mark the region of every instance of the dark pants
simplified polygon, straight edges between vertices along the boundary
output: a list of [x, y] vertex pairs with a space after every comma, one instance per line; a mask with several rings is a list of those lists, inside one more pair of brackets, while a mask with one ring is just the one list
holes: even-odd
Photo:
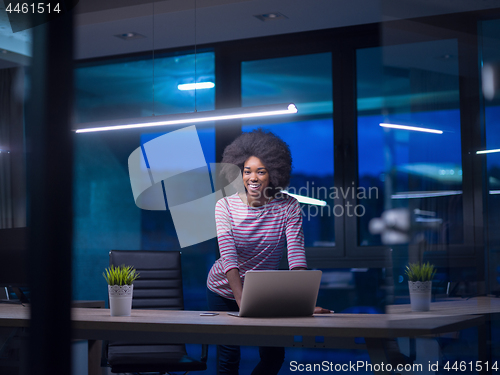
[[[259, 347], [260, 361], [252, 372], [252, 375], [277, 375], [284, 361], [285, 353], [284, 348], [280, 347]], [[239, 364], [240, 360], [240, 346], [219, 345], [217, 346], [218, 368], [218, 374], [223, 375], [238, 375]], [[239, 311], [236, 301], [225, 298], [207, 289], [207, 294], [208, 306], [210, 311]]]

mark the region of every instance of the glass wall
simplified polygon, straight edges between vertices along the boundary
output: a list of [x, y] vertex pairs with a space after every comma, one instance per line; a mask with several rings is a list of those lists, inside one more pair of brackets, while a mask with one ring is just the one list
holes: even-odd
[[[154, 139], [182, 127], [173, 127], [159, 131], [149, 129], [75, 134], [74, 233], [74, 299], [107, 299], [101, 274], [108, 263], [108, 252], [113, 249], [122, 250], [181, 250], [170, 212], [145, 210], [138, 208], [135, 203], [128, 170], [128, 159], [132, 152]], [[180, 85], [198, 82], [215, 82], [215, 61], [213, 51], [196, 54], [196, 78], [195, 73], [195, 54], [184, 54], [156, 55], [154, 62], [147, 56], [80, 64], [76, 70], [76, 122], [86, 122], [167, 114], [215, 109], [215, 88], [193, 90]], [[186, 248], [183, 252], [184, 291], [187, 309], [205, 308], [205, 283], [209, 268], [215, 260], [215, 242], [212, 240]], [[215, 162], [215, 134], [213, 123], [196, 129], [207, 164]]]
[[412, 223], [412, 230], [406, 234], [406, 239], [392, 243], [434, 244], [443, 245], [463, 243], [463, 205], [458, 60], [458, 44], [456, 39], [443, 40], [360, 49], [356, 53], [357, 90], [358, 178], [360, 187], [375, 192], [363, 202], [367, 213], [358, 219], [358, 244], [362, 246], [383, 245], [382, 236], [369, 231], [371, 220], [390, 210], [401, 208], [406, 209]]
[[[195, 54], [184, 54], [168, 55], [156, 54], [155, 58], [147, 57], [114, 59], [107, 61], [81, 63], [75, 71], [76, 107], [76, 123], [106, 120], [178, 113], [192, 112], [195, 108], [200, 111], [214, 109], [214, 88], [209, 89], [197, 90], [195, 98], [195, 90], [185, 89], [181, 85], [198, 82], [214, 83], [214, 54], [209, 52]], [[196, 78], [194, 73], [195, 65], [196, 58]]]
[[[24, 293], [30, 299], [30, 292], [26, 287], [28, 283], [28, 255], [25, 243], [27, 233], [26, 228], [28, 224], [27, 175], [26, 163], [28, 159], [25, 134], [26, 109], [29, 98], [30, 77], [27, 73], [33, 68], [31, 55], [32, 33], [31, 29], [12, 32], [6, 13], [5, 16], [0, 15], [0, 300], [17, 298], [11, 287], [22, 287]], [[2, 350], [3, 354], [0, 363], [5, 358], [7, 362], [12, 360], [12, 356], [8, 356], [8, 350]], [[0, 332], [0, 341], [4, 342], [7, 337], [4, 332]], [[0, 372], [4, 371], [5, 366], [0, 366]]]
[[303, 224], [306, 247], [335, 247], [335, 235], [334, 226], [335, 212], [341, 216], [340, 210], [335, 211], [332, 194], [334, 169], [333, 158], [333, 131], [332, 72], [331, 53], [314, 54], [243, 62], [241, 68], [242, 106], [251, 106], [275, 103], [295, 103], [299, 113], [292, 118], [286, 117], [258, 122], [254, 120], [245, 120], [242, 125], [242, 130], [246, 132], [258, 128], [262, 128], [273, 132], [284, 140], [290, 147], [292, 153], [293, 165], [292, 177], [288, 191], [293, 194], [316, 199], [318, 204], [303, 204]]
[[[483, 109], [486, 150], [500, 150], [500, 88], [499, 84], [500, 64], [500, 20], [492, 20], [480, 23], [482, 34], [480, 46], [482, 57], [482, 73]], [[490, 290], [496, 292], [500, 292], [500, 256], [500, 234], [498, 230], [500, 223], [500, 215], [497, 209], [500, 205], [500, 152], [495, 152], [482, 155], [475, 156], [484, 160], [486, 167], [486, 173], [484, 181], [487, 187], [485, 196], [486, 212], [487, 243], [489, 252], [489, 259], [488, 266], [489, 270]]]
[[28, 98], [26, 91], [29, 86], [29, 79], [26, 73], [31, 67], [31, 46], [33, 42], [32, 30], [30, 29], [13, 32], [6, 14], [0, 18], [0, 229], [23, 227], [27, 226], [26, 209], [26, 161], [24, 131], [24, 108]]

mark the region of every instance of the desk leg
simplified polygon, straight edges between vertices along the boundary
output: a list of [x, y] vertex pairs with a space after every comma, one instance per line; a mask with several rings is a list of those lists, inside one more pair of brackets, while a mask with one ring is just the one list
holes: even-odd
[[88, 375], [102, 375], [101, 364], [101, 356], [102, 340], [88, 340]]
[[375, 366], [374, 367], [374, 374], [381, 375], [389, 375], [394, 373], [385, 369], [386, 365], [390, 363], [386, 352], [385, 343], [386, 339], [370, 338], [365, 338], [365, 341], [372, 365], [378, 365], [384, 364], [383, 368], [380, 369], [380, 371], [375, 371]]

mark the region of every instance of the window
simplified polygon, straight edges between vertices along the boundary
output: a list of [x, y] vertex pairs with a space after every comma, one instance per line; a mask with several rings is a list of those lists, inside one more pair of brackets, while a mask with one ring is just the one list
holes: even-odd
[[254, 120], [245, 120], [242, 125], [242, 130], [246, 132], [261, 128], [271, 131], [280, 137], [290, 146], [293, 160], [293, 169], [289, 192], [305, 197], [313, 198], [326, 203], [326, 207], [313, 204], [303, 204], [303, 224], [306, 247], [331, 247], [335, 245], [335, 236], [334, 225], [335, 213], [332, 195], [334, 169], [333, 164], [333, 133], [332, 74], [331, 53], [314, 54], [243, 62], [241, 69], [242, 106], [251, 106], [264, 104], [294, 102], [298, 109], [298, 114], [292, 118], [286, 117], [258, 122]]
[[213, 52], [204, 52], [195, 54], [156, 55], [154, 59], [142, 57], [138, 58], [127, 58], [102, 62], [82, 63], [75, 71], [76, 107], [76, 123], [125, 118], [133, 118], [145, 116], [192, 112], [196, 109], [201, 111], [214, 109], [215, 88], [196, 90], [196, 97], [194, 90], [180, 90], [178, 85], [194, 83], [195, 61], [196, 57], [196, 82], [215, 82], [215, 64]]
[[[500, 96], [498, 84], [498, 79], [494, 77], [500, 70], [500, 37], [500, 20], [492, 20], [481, 23], [482, 36], [480, 45], [482, 54], [482, 90], [484, 94], [483, 104], [486, 150], [500, 149]], [[476, 156], [486, 162], [486, 173], [484, 177], [484, 183], [488, 186], [485, 190], [486, 214], [485, 224], [487, 228], [486, 242], [488, 246], [489, 260], [488, 264], [490, 279], [490, 289], [497, 292], [500, 288], [500, 272], [499, 263], [500, 235], [498, 229], [500, 222], [500, 216], [498, 208], [500, 204], [500, 153], [495, 152]]]
[[[358, 172], [359, 186], [373, 193], [362, 200], [367, 212], [358, 219], [358, 244], [362, 246], [382, 245], [381, 236], [369, 233], [370, 220], [381, 216], [384, 211], [397, 208], [409, 209], [413, 225], [408, 242], [421, 241], [428, 244], [459, 244], [464, 242], [463, 232], [462, 173], [458, 65], [458, 42], [451, 39], [371, 48], [359, 49], [356, 56], [357, 80], [357, 100]], [[441, 131], [441, 134], [418, 131], [423, 129], [395, 129], [388, 126], [400, 125]]]
[[[173, 126], [158, 133], [157, 129], [133, 130], [121, 132], [88, 133], [75, 135], [74, 236], [74, 295], [76, 299], [106, 299], [106, 292], [101, 286], [101, 272], [107, 265], [107, 255], [110, 249], [122, 249], [167, 250], [180, 248], [170, 211], [154, 211], [142, 210], [135, 205], [128, 172], [128, 156], [137, 148], [156, 137], [177, 129]], [[215, 106], [215, 88], [200, 90], [180, 90], [179, 85], [195, 82], [195, 54], [160, 55], [154, 59], [154, 104], [153, 99], [153, 61], [148, 57], [138, 57], [81, 64], [76, 70], [76, 122], [86, 122], [186, 112], [213, 110]], [[205, 285], [208, 269], [215, 260], [215, 241], [208, 241], [191, 247], [183, 255], [184, 289], [187, 309], [205, 308]], [[196, 82], [215, 82], [215, 60], [213, 52], [197, 53]], [[212, 124], [196, 128], [207, 164], [215, 162], [215, 132]]]

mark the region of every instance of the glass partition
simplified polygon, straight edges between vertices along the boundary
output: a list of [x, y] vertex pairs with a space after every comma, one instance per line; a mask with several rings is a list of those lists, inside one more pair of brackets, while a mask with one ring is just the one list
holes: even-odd
[[[498, 76], [500, 72], [500, 19], [481, 22], [481, 41], [480, 45], [482, 57], [482, 79], [484, 122], [486, 150], [500, 150], [500, 97]], [[488, 266], [490, 286], [490, 291], [500, 292], [500, 270], [498, 266], [500, 258], [500, 234], [498, 230], [500, 223], [500, 211], [496, 208], [500, 207], [500, 152], [493, 152], [475, 156], [484, 159], [486, 166], [486, 171], [484, 182], [487, 186], [485, 200], [487, 208], [485, 222], [487, 230], [486, 242], [488, 246], [489, 258]]]
[[[191, 83], [215, 83], [215, 61], [213, 52], [202, 52], [195, 54], [175, 54], [163, 55], [157, 53], [154, 58], [141, 56], [103, 61], [80, 63], [75, 72], [76, 108], [76, 123], [126, 118], [135, 118], [145, 116], [192, 112], [196, 109], [202, 111], [214, 109], [215, 87], [204, 89], [198, 89], [195, 97], [195, 90], [186, 85]], [[195, 58], [196, 60], [196, 78], [195, 75]]]
[[366, 214], [358, 218], [358, 244], [362, 246], [382, 245], [381, 236], [370, 232], [370, 220], [381, 217], [383, 212], [399, 208], [408, 209], [413, 231], [409, 233], [405, 242], [442, 245], [463, 243], [463, 206], [458, 61], [458, 45], [455, 39], [395, 45], [357, 50], [356, 60], [357, 78], [357, 99], [358, 171], [359, 186], [374, 193], [364, 201]]
[[2, 4], [0, 10], [5, 15], [0, 15], [0, 300], [18, 298], [14, 292], [13, 287], [22, 289], [29, 299], [31, 294], [28, 288], [28, 261], [29, 257], [27, 245], [27, 172], [26, 168], [27, 156], [25, 125], [29, 97], [30, 77], [28, 73], [32, 67], [32, 29], [13, 32], [6, 13], [2, 8]]
[[[152, 140], [182, 127], [150, 129], [75, 134], [74, 233], [74, 299], [106, 299], [106, 289], [102, 287], [102, 273], [108, 262], [107, 254], [111, 249], [124, 250], [181, 250], [175, 227], [169, 210], [147, 210], [139, 208], [135, 203], [131, 187], [128, 160], [132, 152]], [[196, 82], [215, 82], [215, 60], [213, 51], [196, 54], [155, 55], [153, 80], [153, 61], [147, 56], [80, 64], [76, 70], [76, 122], [84, 122], [189, 112], [215, 109], [215, 87], [194, 90], [182, 85], [195, 82], [195, 58], [197, 59]], [[205, 309], [205, 287], [208, 270], [215, 260], [215, 241], [206, 241], [200, 244], [191, 246], [183, 251], [184, 290], [187, 309]], [[196, 128], [206, 163], [215, 163], [215, 130], [212, 123]]]

